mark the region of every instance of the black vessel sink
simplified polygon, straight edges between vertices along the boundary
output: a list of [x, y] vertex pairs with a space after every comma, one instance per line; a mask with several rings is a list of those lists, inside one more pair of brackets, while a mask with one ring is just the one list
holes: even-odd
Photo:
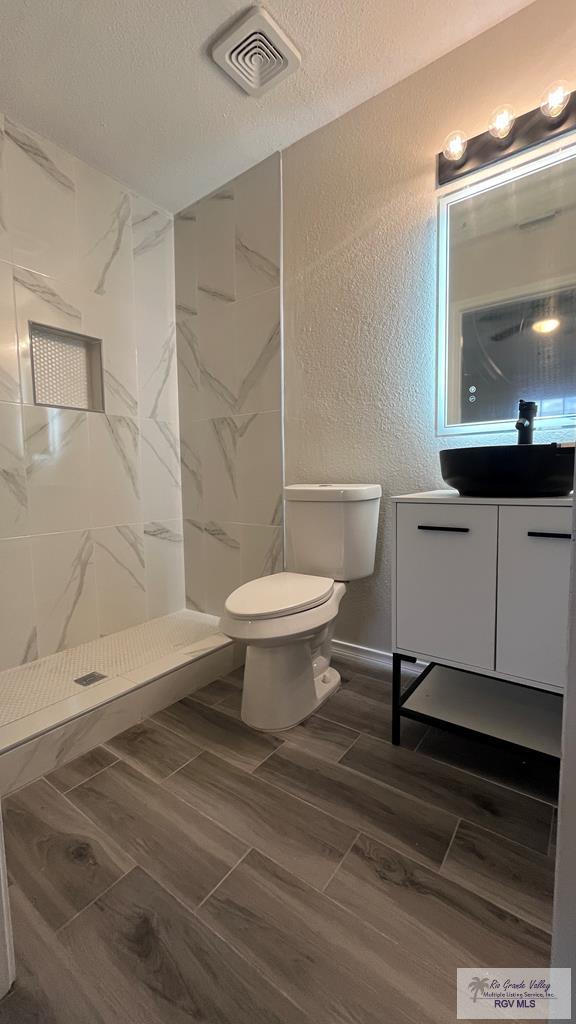
[[568, 495], [573, 490], [574, 466], [574, 447], [562, 447], [556, 444], [542, 445], [525, 445], [488, 446], [443, 450], [439, 453], [443, 480], [463, 496], [482, 497], [555, 497]]

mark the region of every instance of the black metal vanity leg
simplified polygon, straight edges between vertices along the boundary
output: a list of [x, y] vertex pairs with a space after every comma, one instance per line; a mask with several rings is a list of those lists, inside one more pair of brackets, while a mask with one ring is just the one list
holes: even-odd
[[401, 674], [402, 656], [394, 652], [393, 658], [392, 697], [392, 745], [400, 745], [400, 727], [401, 729], [400, 714], [401, 680]]

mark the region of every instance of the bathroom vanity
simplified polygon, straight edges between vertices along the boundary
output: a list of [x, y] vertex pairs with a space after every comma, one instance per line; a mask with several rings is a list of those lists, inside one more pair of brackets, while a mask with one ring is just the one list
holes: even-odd
[[[425, 676], [421, 675], [409, 692], [400, 697], [400, 669], [402, 659], [419, 660], [461, 671], [444, 675], [457, 695], [456, 678], [467, 685], [466, 672], [475, 675], [474, 701], [501, 692], [506, 683], [518, 684], [512, 691], [517, 707], [526, 705], [517, 686], [541, 690], [539, 715], [545, 717], [546, 708], [559, 708], [561, 701], [550, 696], [562, 694], [566, 683], [569, 584], [572, 526], [572, 497], [539, 499], [473, 498], [445, 490], [394, 497], [393, 655], [394, 661], [393, 742], [399, 742], [400, 716], [430, 718], [412, 698]], [[438, 705], [438, 691], [427, 706]]]

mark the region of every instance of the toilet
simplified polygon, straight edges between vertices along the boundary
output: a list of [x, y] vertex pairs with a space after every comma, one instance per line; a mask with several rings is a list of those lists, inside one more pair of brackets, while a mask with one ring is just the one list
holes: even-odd
[[309, 717], [340, 685], [340, 674], [330, 666], [331, 642], [341, 601], [346, 592], [345, 582], [371, 575], [373, 571], [381, 494], [380, 485], [297, 484], [284, 487], [286, 543], [286, 571], [253, 580], [236, 589], [227, 599], [219, 626], [224, 634], [247, 645], [241, 713], [244, 722], [255, 729], [274, 732], [291, 728]]

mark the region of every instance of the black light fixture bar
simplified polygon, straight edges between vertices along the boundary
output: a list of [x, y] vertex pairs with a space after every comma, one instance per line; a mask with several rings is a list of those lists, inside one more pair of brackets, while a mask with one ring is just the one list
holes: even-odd
[[576, 130], [576, 92], [573, 92], [559, 119], [553, 119], [546, 116], [539, 107], [517, 117], [509, 136], [502, 140], [494, 138], [491, 133], [487, 131], [469, 140], [462, 160], [458, 161], [448, 160], [443, 152], [437, 155], [437, 183], [439, 187], [460, 179], [482, 168]]

